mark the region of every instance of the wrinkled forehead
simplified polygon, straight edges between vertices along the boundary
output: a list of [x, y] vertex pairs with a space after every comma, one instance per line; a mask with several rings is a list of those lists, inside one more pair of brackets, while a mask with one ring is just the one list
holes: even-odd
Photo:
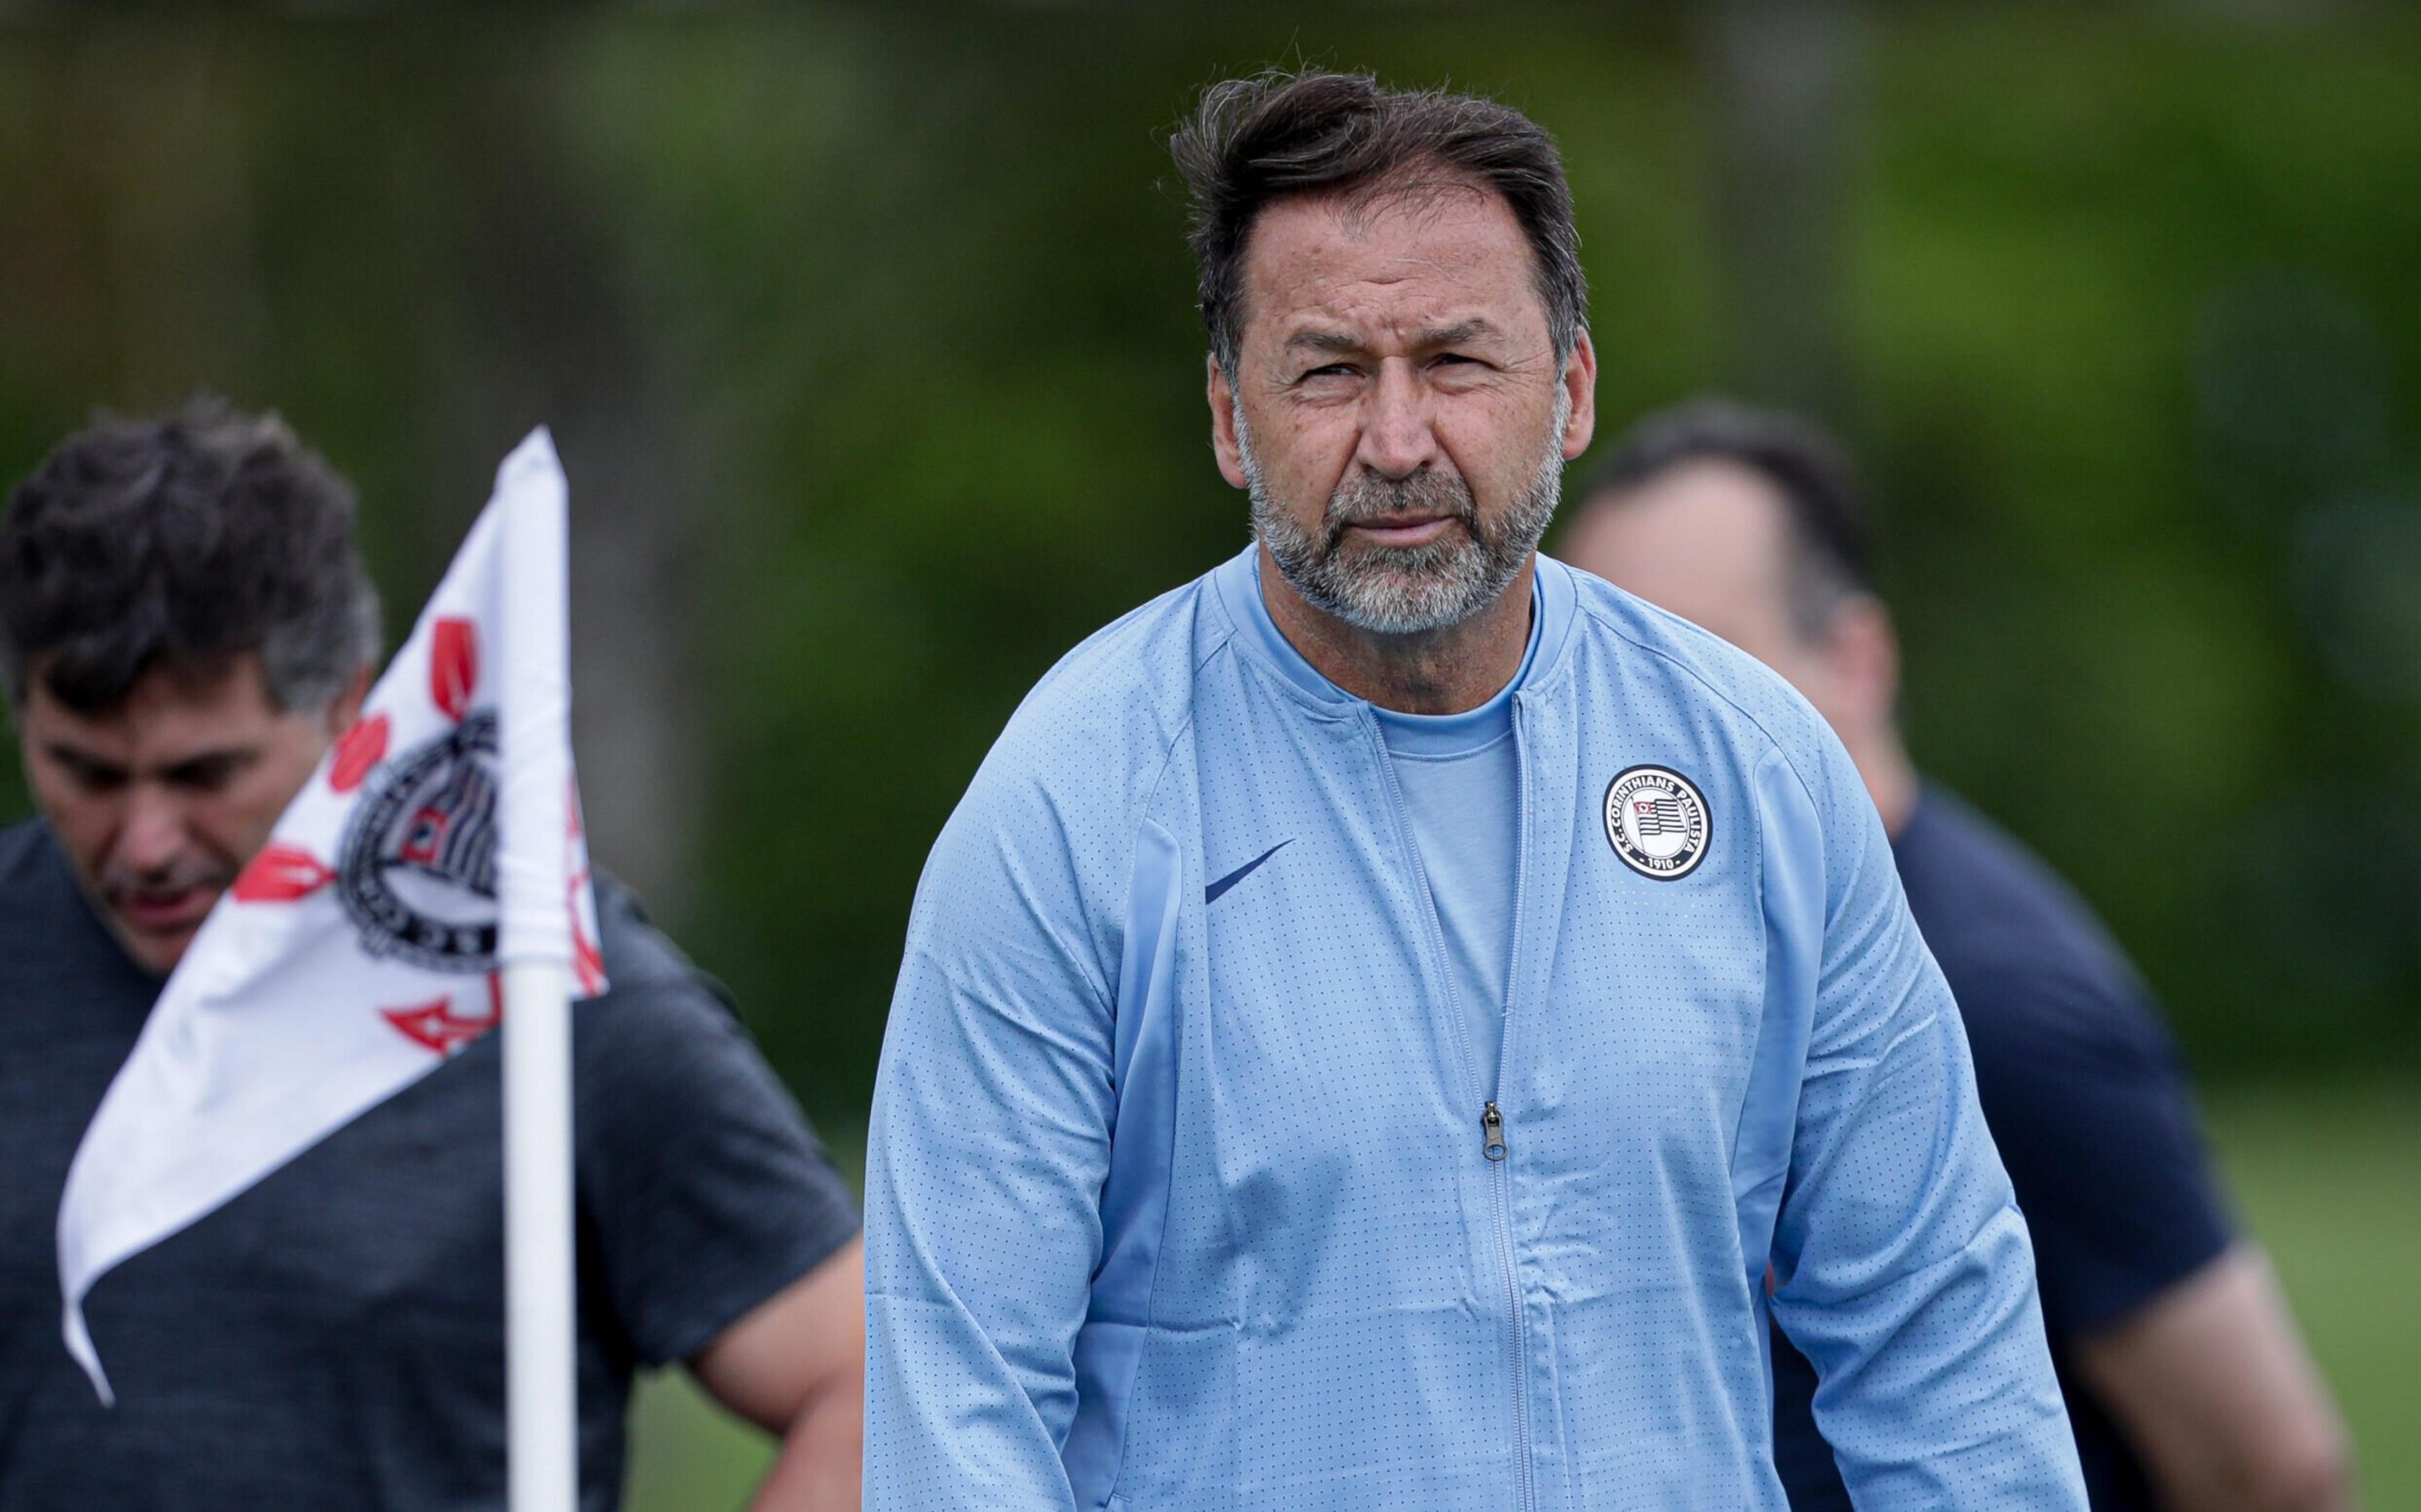
[[1291, 195], [1272, 202], [1256, 218], [1242, 262], [1241, 287], [1246, 337], [1284, 340], [1304, 321], [1331, 321], [1373, 335], [1480, 320], [1514, 336], [1543, 341], [1548, 330], [1535, 255], [1509, 204], [1500, 194], [1470, 178], [1431, 173], [1400, 175], [1346, 191]]

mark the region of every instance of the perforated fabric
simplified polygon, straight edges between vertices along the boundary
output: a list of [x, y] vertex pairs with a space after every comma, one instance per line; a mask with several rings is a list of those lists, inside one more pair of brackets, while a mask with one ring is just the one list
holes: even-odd
[[[1514, 705], [1523, 831], [1500, 1084], [1502, 1160], [1485, 1147], [1482, 1086], [1455, 1020], [1445, 955], [1369, 706], [1290, 681], [1236, 634], [1235, 594], [1252, 590], [1250, 553], [1112, 625], [1061, 662], [1022, 706], [938, 841], [920, 886], [878, 1083], [868, 1163], [868, 1506], [889, 1508], [1780, 1508], [1769, 1444], [1763, 1275], [1773, 1267], [1775, 1316], [1825, 1375], [1817, 1411], [1861, 1507], [2082, 1508], [2074, 1452], [2043, 1344], [2024, 1230], [1980, 1119], [1957, 1015], [1907, 913], [1880, 825], [1844, 753], [1797, 695], [1744, 656], [1592, 578], [1540, 560], [1540, 645]], [[1634, 869], [1607, 837], [1608, 786], [1643, 764], [1677, 772], [1704, 796], [1705, 856], [1675, 879]]]
[[[1492, 1093], [1497, 1083], [1520, 850], [1519, 774], [1510, 701], [1534, 666], [1543, 621], [1534, 589], [1528, 638], [1517, 668], [1502, 689], [1477, 707], [1455, 715], [1419, 715], [1369, 706], [1387, 753], [1430, 909], [1435, 913], [1477, 1084]], [[1264, 592], [1253, 591], [1224, 600], [1236, 614], [1235, 628], [1262, 657], [1318, 696], [1335, 698], [1341, 693], [1286, 640], [1268, 615]], [[1223, 889], [1224, 878], [1206, 888], [1206, 897]]]

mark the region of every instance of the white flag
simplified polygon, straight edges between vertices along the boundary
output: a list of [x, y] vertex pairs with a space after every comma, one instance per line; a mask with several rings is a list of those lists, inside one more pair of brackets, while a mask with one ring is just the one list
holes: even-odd
[[81, 1302], [100, 1274], [207, 1215], [365, 1111], [410, 1084], [500, 1021], [504, 963], [550, 960], [569, 968], [577, 997], [605, 987], [569, 740], [568, 636], [563, 600], [567, 489], [549, 437], [535, 431], [500, 467], [494, 494], [352, 728], [340, 738], [190, 944], [89, 1125], [69, 1172], [56, 1232], [67, 1344], [106, 1402], [112, 1395], [86, 1326]]

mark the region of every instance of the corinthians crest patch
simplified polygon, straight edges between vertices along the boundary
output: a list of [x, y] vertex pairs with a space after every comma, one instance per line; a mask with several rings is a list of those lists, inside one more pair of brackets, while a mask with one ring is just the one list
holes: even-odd
[[[293, 1038], [332, 1081], [383, 1077], [420, 1061], [398, 1050], [395, 1036], [436, 1056], [449, 1056], [497, 1026], [505, 1016], [498, 952], [518, 928], [529, 958], [568, 966], [574, 997], [593, 997], [607, 989], [586, 835], [562, 709], [546, 707], [562, 693], [560, 625], [539, 614], [509, 647], [498, 632], [513, 593], [551, 594], [542, 571], [518, 589], [504, 552], [508, 518], [535, 517], [527, 535], [562, 508], [560, 474], [541, 434], [518, 451], [500, 474], [498, 491], [362, 709], [227, 891], [232, 907], [213, 913], [195, 949], [222, 969], [196, 990], [202, 1000], [263, 984], [242, 1016], [247, 1035]], [[499, 907], [514, 886], [516, 846], [523, 886], [509, 927]], [[545, 894], [560, 886], [565, 913], [557, 935]], [[350, 1011], [367, 1037], [352, 1040], [336, 1018]], [[560, 873], [545, 850], [560, 834]]]
[[1655, 881], [1674, 881], [1688, 875], [1704, 860], [1711, 839], [1710, 814], [1702, 794], [1692, 782], [1668, 768], [1641, 764], [1624, 770], [1610, 782], [1604, 800], [1603, 818], [1607, 836], [1614, 851], [1632, 870]]
[[354, 813], [344, 835], [336, 874], [338, 896], [367, 952], [439, 971], [471, 973], [492, 969], [497, 941], [496, 849], [497, 837], [496, 717], [491, 710], [472, 712], [454, 727], [395, 758]]

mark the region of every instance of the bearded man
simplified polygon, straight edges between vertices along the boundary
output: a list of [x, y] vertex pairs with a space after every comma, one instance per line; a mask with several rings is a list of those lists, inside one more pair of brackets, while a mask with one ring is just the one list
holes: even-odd
[[1860, 1506], [2083, 1507], [2075, 1452], [2042, 1337], [2026, 1233], [1977, 1110], [1959, 1018], [1907, 912], [1877, 815], [1840, 744], [1788, 685], [1714, 638], [1536, 553], [1567, 462], [1591, 436], [1595, 366], [1568, 186], [1547, 134], [1495, 102], [1313, 72], [1214, 85], [1173, 146], [1194, 195], [1213, 444], [1224, 475], [1251, 497], [1254, 545], [1081, 645], [1027, 697], [938, 840], [918, 892], [876, 1096], [868, 1168], [868, 1506], [882, 1508], [1778, 1508], [1765, 1350], [1769, 1312], [1822, 1374], [1817, 1410]]

